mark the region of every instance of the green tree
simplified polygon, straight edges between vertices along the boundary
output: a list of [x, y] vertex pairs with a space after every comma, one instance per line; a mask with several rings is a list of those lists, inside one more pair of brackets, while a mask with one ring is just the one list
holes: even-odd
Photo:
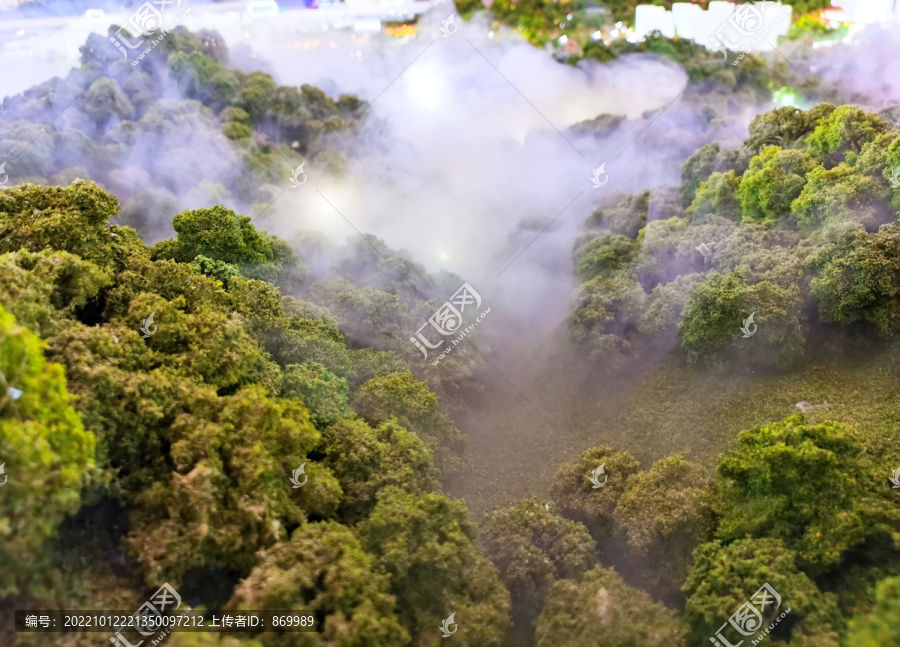
[[501, 580], [511, 594], [513, 621], [513, 627], [520, 639], [526, 641], [530, 638], [533, 622], [543, 607], [548, 589], [559, 579], [576, 579], [597, 564], [596, 545], [584, 525], [561, 518], [554, 504], [536, 498], [520, 500], [508, 508], [498, 508], [488, 512], [480, 531], [480, 541], [483, 552], [499, 570]]
[[92, 83], [80, 98], [80, 109], [95, 120], [99, 132], [104, 130], [108, 122], [114, 117], [123, 118], [128, 118], [134, 113], [134, 107], [125, 94], [115, 81], [104, 76]]
[[885, 578], [878, 583], [875, 593], [875, 606], [871, 612], [867, 614], [855, 616], [849, 620], [849, 629], [843, 643], [844, 647], [900, 647], [900, 577]]
[[845, 161], [853, 163], [864, 145], [889, 130], [888, 124], [874, 113], [868, 113], [856, 107], [845, 105], [837, 107], [828, 117], [821, 119], [814, 131], [807, 139], [809, 153], [829, 168]]
[[409, 371], [398, 374], [389, 374], [372, 378], [361, 386], [356, 393], [352, 402], [354, 410], [373, 425], [395, 418], [400, 425], [422, 438], [435, 454], [435, 463], [442, 472], [458, 469], [466, 440], [445, 414], [440, 411], [438, 400], [425, 383], [416, 380]]
[[834, 105], [823, 102], [815, 105], [810, 110], [804, 111], [791, 106], [785, 106], [757, 115], [751, 122], [749, 126], [749, 134], [742, 148], [754, 155], [758, 154], [767, 146], [778, 146], [784, 148], [795, 148], [805, 143], [805, 138], [814, 131], [820, 120], [828, 118], [835, 109]]
[[627, 546], [637, 558], [645, 580], [651, 583], [658, 595], [679, 590], [691, 565], [691, 555], [698, 545], [710, 539], [714, 528], [713, 499], [713, 481], [704, 468], [685, 459], [685, 453], [655, 461], [649, 469], [630, 475], [613, 514], [617, 527], [627, 536]]
[[721, 517], [716, 536], [723, 540], [732, 541], [748, 536], [782, 539], [788, 548], [796, 552], [798, 565], [812, 573], [821, 573], [839, 564], [845, 551], [864, 542], [869, 537], [891, 535], [900, 521], [900, 514], [886, 497], [881, 478], [865, 456], [865, 445], [854, 433], [837, 423], [807, 424], [802, 414], [796, 414], [779, 422], [755, 427], [739, 434], [736, 448], [723, 457], [718, 470], [724, 482], [720, 506]]
[[690, 625], [695, 643], [700, 645], [726, 625], [723, 635], [733, 641], [743, 637], [728, 625], [728, 619], [765, 584], [770, 585], [782, 599], [781, 606], [767, 605], [758, 629], [763, 631], [789, 607], [791, 613], [772, 631], [772, 639], [778, 637], [795, 647], [836, 647], [842, 623], [833, 594], [821, 592], [807, 575], [799, 570], [793, 552], [787, 549], [780, 539], [771, 538], [747, 539], [725, 544], [717, 541], [701, 545], [694, 553], [694, 563], [684, 587], [688, 597], [685, 608], [685, 617]]
[[[575, 462], [564, 463], [558, 467], [552, 485], [551, 496], [558, 505], [563, 516], [582, 522], [602, 546], [603, 540], [609, 538], [613, 524], [613, 513], [630, 477], [638, 472], [639, 463], [627, 452], [616, 452], [611, 446], [600, 446], [584, 451]], [[596, 473], [601, 486], [596, 486], [590, 478]], [[596, 472], [602, 466], [604, 471]]]
[[687, 629], [674, 611], [654, 602], [646, 592], [628, 586], [613, 569], [598, 567], [583, 575], [579, 580], [559, 580], [550, 588], [544, 608], [536, 623], [537, 647], [593, 647], [600, 641], [606, 647], [686, 647]]
[[331, 644], [352, 647], [401, 647], [410, 644], [409, 632], [398, 621], [395, 600], [390, 591], [390, 577], [378, 570], [377, 560], [360, 546], [360, 542], [350, 529], [335, 522], [303, 524], [292, 535], [289, 541], [277, 544], [261, 553], [258, 563], [247, 578], [240, 583], [227, 607], [234, 609], [311, 611], [316, 617], [317, 630], [314, 634], [296, 633], [264, 632], [257, 637], [264, 646], [291, 647], [324, 647]]
[[242, 267], [246, 265], [265, 264], [272, 260], [273, 252], [265, 236], [257, 231], [252, 225], [248, 217], [239, 215], [219, 205], [208, 208], [184, 211], [173, 218], [172, 223], [177, 235], [175, 241], [167, 241], [157, 245], [157, 256], [163, 258], [171, 258], [180, 262], [189, 262], [199, 255]]
[[368, 519], [357, 525], [364, 549], [378, 557], [378, 570], [390, 575], [391, 592], [397, 599], [397, 615], [412, 637], [412, 644], [422, 647], [440, 644], [440, 625], [453, 612], [459, 626], [453, 641], [469, 647], [486, 647], [499, 645], [509, 625], [509, 594], [499, 580], [497, 570], [476, 548], [477, 531], [475, 524], [469, 520], [464, 503], [436, 494], [416, 496], [392, 487], [383, 489], [378, 495], [378, 503]]
[[94, 466], [95, 438], [83, 426], [79, 416], [70, 405], [62, 366], [44, 361], [42, 343], [36, 335], [16, 323], [14, 317], [0, 305], [0, 456], [4, 461], [4, 474], [0, 479], [5, 483], [0, 500], [0, 527], [3, 537], [0, 547], [0, 596], [20, 592], [20, 587], [40, 564], [39, 549], [46, 540], [53, 536], [66, 515], [75, 512], [79, 506], [82, 486], [88, 479]]
[[712, 215], [733, 220], [740, 220], [741, 214], [741, 208], [737, 198], [739, 188], [741, 181], [732, 170], [725, 173], [712, 172], [707, 179], [700, 183], [689, 206], [685, 212], [693, 224], [701, 224]]
[[[711, 359], [718, 353], [752, 343], [758, 348], [762, 343], [771, 351], [768, 355], [756, 353], [754, 361], [778, 361], [779, 356], [785, 361], [793, 360], [804, 351], [804, 339], [799, 319], [800, 303], [800, 290], [795, 284], [785, 288], [767, 280], [748, 285], [745, 268], [741, 268], [723, 273], [713, 272], [698, 286], [685, 310], [681, 324], [682, 346], [695, 357]], [[751, 341], [745, 341], [741, 334], [743, 322], [748, 320], [752, 313], [754, 327], [747, 323], [749, 332], [756, 331]]]
[[354, 524], [366, 518], [375, 506], [378, 493], [385, 487], [395, 486], [411, 494], [424, 494], [441, 491], [431, 452], [418, 436], [404, 429], [391, 420], [373, 428], [360, 420], [342, 420], [324, 432], [322, 446], [318, 449], [324, 456], [322, 463], [332, 471], [339, 482], [344, 494], [337, 514], [345, 523]]
[[98, 296], [102, 289], [108, 287], [112, 280], [111, 276], [93, 264], [69, 253], [46, 250], [39, 253], [32, 253], [24, 249], [17, 252], [0, 255], [0, 303], [7, 304], [8, 311], [15, 316], [18, 322], [45, 338], [57, 333], [66, 326], [67, 320], [76, 316], [80, 309]]
[[66, 187], [45, 187], [28, 184], [11, 187], [0, 192], [0, 228], [4, 233], [0, 243], [0, 252], [14, 252], [20, 249], [65, 251], [92, 262], [103, 269], [122, 268], [134, 255], [147, 256], [146, 248], [132, 228], [108, 226], [109, 218], [117, 216], [119, 205], [117, 199], [92, 182], [77, 181]]
[[751, 159], [748, 170], [744, 174], [738, 188], [738, 195], [741, 205], [742, 219], [759, 222], [779, 221], [790, 215], [792, 202], [800, 195], [806, 183], [806, 175], [817, 166], [817, 161], [802, 151], [781, 148], [776, 146], [768, 146], [760, 153]]
[[310, 362], [303, 364], [294, 364], [286, 366], [283, 372], [283, 377], [280, 396], [286, 398], [295, 398], [303, 402], [309, 412], [311, 422], [320, 430], [330, 426], [342, 418], [350, 418], [356, 416], [349, 407], [347, 394], [348, 390], [347, 381], [334, 375], [318, 362]]
[[896, 215], [887, 207], [892, 193], [883, 179], [864, 174], [844, 162], [832, 168], [827, 170], [823, 167], [814, 168], [806, 176], [807, 182], [798, 196], [791, 204], [791, 210], [800, 226], [811, 226], [829, 219], [840, 218], [862, 223], [870, 229], [888, 221], [896, 219]]
[[894, 223], [882, 226], [875, 234], [866, 234], [861, 225], [841, 227], [827, 244], [807, 258], [807, 266], [816, 274], [809, 285], [817, 300], [819, 313], [824, 322], [849, 323], [862, 320], [871, 322], [880, 335], [889, 336], [900, 331], [900, 234], [900, 228]]
[[713, 142], [699, 148], [687, 158], [681, 169], [681, 183], [678, 190], [678, 203], [683, 207], [688, 207], [694, 199], [700, 186], [704, 182], [714, 173], [724, 174], [730, 171], [737, 171], [739, 175], [746, 165], [746, 161], [741, 163], [739, 151], [731, 150], [722, 150], [719, 142]]
[[[320, 517], [332, 515], [341, 501], [340, 487], [328, 469], [308, 460], [307, 455], [319, 442], [319, 434], [308, 421], [306, 410], [297, 401], [268, 399], [261, 388], [253, 385], [223, 399], [206, 396], [205, 401], [195, 402], [191, 412], [181, 414], [166, 431], [171, 447], [168, 460], [175, 465], [168, 479], [158, 480], [137, 496], [137, 505], [131, 513], [128, 546], [143, 564], [147, 580], [177, 582], [189, 568], [214, 566], [246, 571], [254, 565], [256, 551], [282, 540], [285, 526], [302, 523], [308, 514]], [[290, 477], [293, 471], [306, 463], [307, 484], [299, 489], [291, 487]]]
[[577, 275], [580, 281], [587, 281], [599, 275], [608, 276], [635, 261], [639, 251], [634, 241], [626, 236], [605, 233], [597, 235], [583, 235], [576, 240], [573, 251], [573, 258], [575, 262]]

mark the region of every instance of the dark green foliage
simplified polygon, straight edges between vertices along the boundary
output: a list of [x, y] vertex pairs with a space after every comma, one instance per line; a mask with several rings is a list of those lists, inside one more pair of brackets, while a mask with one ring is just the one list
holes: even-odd
[[318, 631], [313, 634], [264, 632], [258, 638], [263, 646], [292, 647], [339, 645], [350, 647], [399, 647], [409, 644], [410, 636], [397, 620], [395, 598], [389, 593], [389, 577], [379, 572], [377, 560], [363, 549], [351, 530], [335, 522], [323, 522], [300, 526], [287, 542], [278, 544], [261, 553], [258, 563], [248, 577], [241, 582], [228, 606], [233, 609], [259, 609], [311, 611], [316, 615]]
[[674, 611], [654, 602], [646, 592], [627, 586], [613, 569], [597, 567], [576, 580], [560, 580], [550, 588], [544, 609], [536, 623], [537, 647], [592, 647], [601, 643], [605, 647], [686, 647], [687, 628]]
[[740, 347], [747, 342], [740, 329], [752, 314], [756, 328], [748, 324], [748, 331], [753, 332], [752, 342], [758, 347], [764, 345], [780, 355], [787, 362], [804, 352], [804, 339], [799, 320], [800, 293], [797, 286], [782, 287], [770, 281], [748, 284], [745, 269], [740, 269], [722, 274], [714, 272], [697, 287], [691, 300], [685, 309], [681, 325], [682, 346], [697, 357], [712, 359], [719, 353]]
[[791, 610], [771, 637], [792, 635], [791, 645], [806, 646], [836, 647], [842, 623], [833, 594], [822, 593], [808, 576], [799, 570], [793, 552], [787, 549], [781, 540], [770, 538], [751, 539], [747, 538], [725, 545], [719, 541], [701, 545], [694, 554], [694, 565], [684, 586], [688, 596], [685, 611], [696, 644], [702, 644], [725, 624], [723, 635], [734, 643], [742, 637], [727, 623], [728, 619], [767, 582], [783, 600], [777, 609], [774, 600], [766, 608], [759, 630], [766, 628], [787, 609]]
[[[551, 496], [559, 506], [562, 514], [585, 524], [595, 538], [599, 541], [610, 536], [613, 525], [613, 513], [630, 477], [638, 472], [638, 463], [628, 452], [617, 452], [610, 446], [601, 446], [584, 451], [576, 461], [560, 465], [554, 477]], [[605, 484], [597, 488], [590, 479], [592, 474], [603, 465], [603, 474], [598, 474], [598, 481]]]
[[819, 313], [823, 320], [838, 323], [849, 323], [862, 320], [872, 323], [880, 335], [889, 336], [900, 330], [900, 313], [898, 301], [900, 293], [900, 229], [895, 223], [882, 226], [876, 233], [867, 235], [859, 225], [840, 228], [834, 237], [832, 244], [813, 255], [806, 261], [817, 277], [810, 282], [811, 290], [818, 300]]
[[627, 546], [637, 559], [652, 590], [659, 596], [665, 591], [678, 592], [691, 564], [691, 555], [697, 545], [710, 539], [714, 526], [713, 503], [713, 480], [704, 468], [688, 461], [680, 454], [656, 461], [648, 470], [631, 474], [613, 514], [617, 527], [627, 538]]
[[463, 503], [437, 494], [418, 496], [405, 493], [396, 488], [385, 488], [379, 495], [377, 504], [368, 519], [357, 526], [364, 548], [379, 558], [379, 570], [390, 575], [391, 592], [397, 599], [396, 613], [413, 637], [413, 645], [433, 645], [439, 640], [437, 630], [445, 618], [455, 612], [459, 627], [453, 641], [469, 647], [490, 647], [499, 644], [509, 625], [509, 594], [499, 580], [497, 570], [476, 548], [476, 525], [469, 520]]
[[634, 261], [638, 251], [633, 240], [623, 235], [602, 234], [588, 238], [582, 237], [576, 241], [573, 252], [573, 257], [576, 263], [576, 273], [580, 281], [587, 281], [599, 275], [608, 276]]
[[328, 427], [342, 418], [351, 418], [355, 416], [348, 404], [348, 388], [346, 379], [337, 377], [318, 362], [309, 362], [304, 364], [292, 364], [284, 367], [280, 395], [285, 398], [294, 398], [302, 401], [309, 411], [311, 422], [320, 430]]
[[481, 529], [480, 540], [483, 552], [499, 570], [501, 580], [511, 594], [514, 625], [528, 629], [543, 607], [547, 591], [555, 581], [562, 579], [577, 579], [597, 564], [595, 542], [582, 524], [562, 519], [554, 505], [537, 498], [519, 500], [510, 508], [494, 510], [488, 513]]
[[741, 165], [739, 151], [727, 150], [723, 151], [718, 142], [713, 142], [698, 149], [686, 160], [681, 169], [681, 184], [678, 190], [678, 201], [681, 206], [688, 207], [693, 200], [696, 193], [702, 182], [706, 181], [713, 173], [723, 174], [736, 169], [741, 173], [747, 164]]
[[342, 420], [325, 431], [321, 450], [324, 454], [323, 464], [330, 469], [338, 480], [344, 494], [338, 514], [344, 522], [354, 524], [366, 518], [375, 506], [377, 493], [386, 486], [396, 486], [411, 494], [422, 494], [440, 491], [430, 451], [420, 437], [391, 421], [374, 428], [359, 420]]
[[809, 572], [818, 573], [838, 565], [845, 550], [863, 543], [869, 537], [895, 532], [900, 525], [900, 515], [884, 487], [883, 480], [866, 456], [866, 446], [850, 431], [836, 423], [807, 424], [800, 413], [780, 422], [756, 427], [739, 435], [736, 448], [720, 462], [719, 472], [725, 482], [721, 496], [720, 512], [721, 517], [716, 536], [728, 542], [747, 536], [783, 539], [787, 548], [796, 552], [798, 565]]

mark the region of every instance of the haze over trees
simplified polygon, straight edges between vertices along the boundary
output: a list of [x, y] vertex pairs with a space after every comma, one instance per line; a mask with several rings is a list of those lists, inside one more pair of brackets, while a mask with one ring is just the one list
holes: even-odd
[[[347, 126], [364, 104], [354, 97], [330, 99], [317, 89], [279, 87], [266, 74], [231, 71], [215, 36], [179, 31], [142, 72], [132, 72], [104, 54], [102, 38], [86, 44], [82, 69], [4, 103], [1, 147], [27, 143], [47, 104], [72, 97], [72, 81], [102, 69], [105, 75], [10, 173], [15, 185], [0, 190], [0, 450], [9, 481], [0, 492], [0, 608], [136, 609], [152, 589], [167, 581], [195, 608], [309, 610], [317, 620], [312, 633], [172, 634], [175, 647], [431, 647], [444, 644], [439, 627], [453, 613], [459, 630], [448, 640], [470, 647], [699, 646], [708, 640], [766, 582], [781, 595], [783, 606], [765, 611], [763, 627], [792, 610], [767, 639], [796, 647], [878, 647], [900, 642], [900, 504], [887, 479], [896, 465], [865, 427], [798, 414], [747, 426], [716, 459], [702, 463], [687, 452], [652, 457], [601, 441], [557, 466], [545, 498], [529, 497], [489, 511], [479, 523], [444, 488], [467, 468], [466, 438], [454, 420], [478, 385], [479, 356], [462, 345], [438, 366], [424, 365], [408, 337], [463, 280], [446, 272], [431, 274], [409, 254], [367, 234], [339, 245], [312, 231], [286, 241], [257, 228], [240, 207], [259, 201], [258, 182], [318, 153], [325, 135]], [[900, 133], [883, 118], [851, 106], [819, 105], [807, 111], [783, 107], [756, 117], [741, 148], [705, 145], [684, 161], [681, 184], [615, 199], [591, 214], [573, 247], [572, 270], [578, 281], [566, 330], [599, 364], [663, 356], [679, 365], [747, 365], [764, 378], [804, 360], [811, 338], [846, 341], [858, 333], [892, 343], [900, 330], [899, 189], [888, 180], [900, 161]], [[228, 187], [164, 166], [119, 165], [131, 155], [160, 159], [160, 131], [177, 137], [190, 131], [236, 162], [222, 172]], [[72, 646], [109, 644], [105, 633], [68, 635]], [[160, 179], [166, 190], [136, 191], [142, 172]], [[753, 356], [740, 329], [754, 313]], [[342, 157], [321, 154], [318, 162], [341, 173]], [[18, 645], [45, 645], [43, 634], [21, 634]], [[217, 204], [179, 208], [202, 194]], [[305, 483], [295, 488], [290, 479], [302, 466]], [[878, 414], [896, 425], [896, 406]], [[165, 88], [177, 88], [187, 99], [171, 99]]]

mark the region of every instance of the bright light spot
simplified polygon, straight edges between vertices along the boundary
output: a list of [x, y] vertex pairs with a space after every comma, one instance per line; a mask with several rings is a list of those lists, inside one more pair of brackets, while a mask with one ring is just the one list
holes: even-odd
[[449, 254], [441, 250], [438, 250], [437, 255], [442, 261], [446, 261], [450, 258]]
[[442, 85], [440, 78], [440, 71], [435, 65], [426, 63], [421, 65], [412, 66], [404, 76], [408, 90], [413, 99], [428, 109], [434, 109], [437, 105], [441, 95]]
[[593, 32], [590, 36], [592, 40], [597, 41], [603, 40], [602, 39], [602, 34], [600, 30]]
[[567, 20], [572, 20], [573, 16], [572, 12], [567, 15]]
[[494, 34], [494, 32], [493, 31], [489, 31], [488, 34], [489, 38], [493, 38]]
[[558, 42], [560, 45], [564, 45], [567, 43], [568, 39], [566, 35], [562, 35], [558, 40]]
[[559, 26], [560, 28], [564, 28], [565, 27], [565, 23], [560, 23]]

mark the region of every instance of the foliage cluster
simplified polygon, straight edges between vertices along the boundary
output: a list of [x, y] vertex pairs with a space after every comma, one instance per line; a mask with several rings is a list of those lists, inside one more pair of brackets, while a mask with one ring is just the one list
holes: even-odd
[[312, 158], [321, 170], [340, 174], [345, 164], [342, 152], [320, 149], [359, 118], [364, 102], [349, 94], [334, 100], [314, 86], [280, 86], [264, 72], [245, 73], [228, 67], [230, 53], [217, 32], [191, 32], [179, 26], [136, 66], [124, 59], [108, 39], [92, 33], [81, 48], [81, 67], [4, 100], [0, 112], [0, 158], [8, 160], [5, 170], [13, 182], [63, 186], [78, 178], [94, 181], [114, 192], [124, 205], [118, 219], [156, 241], [171, 234], [169, 223], [179, 210], [222, 204], [244, 209], [273, 199], [272, 184], [286, 181], [294, 167]]
[[[684, 162], [678, 191], [658, 189], [603, 205], [588, 219], [573, 248], [573, 263], [581, 283], [573, 296], [572, 337], [602, 357], [611, 358], [639, 350], [679, 345], [690, 359], [713, 360], [739, 354], [749, 363], [792, 363], [804, 353], [807, 336], [822, 324], [863, 325], [885, 339], [900, 333], [898, 232], [897, 213], [900, 191], [890, 183], [893, 170], [900, 165], [900, 132], [879, 116], [853, 107], [821, 104], [807, 111], [783, 107], [757, 116], [750, 125], [750, 134], [740, 149], [725, 150], [717, 142], [701, 147]], [[749, 339], [741, 331], [752, 314], [747, 330], [756, 332]]]
[[[118, 200], [92, 182], [76, 181], [64, 188], [22, 184], [0, 191], [0, 305], [0, 447], [9, 481], [0, 500], [0, 595], [13, 595], [20, 606], [80, 607], [105, 585], [138, 600], [144, 587], [169, 582], [197, 605], [313, 610], [320, 622], [317, 634], [261, 634], [247, 645], [429, 645], [442, 619], [455, 611], [467, 620], [457, 639], [472, 647], [498, 644], [509, 625], [509, 596], [494, 566], [481, 554], [464, 503], [443, 496], [438, 478], [459, 466], [464, 440], [429, 389], [397, 353], [349, 343], [341, 328], [377, 316], [384, 302], [404, 313], [407, 307], [396, 295], [343, 280], [327, 307], [283, 294], [276, 284], [307, 289], [305, 264], [285, 241], [255, 229], [248, 219], [221, 206], [184, 211], [175, 217], [176, 237], [149, 247], [130, 228], [109, 224], [118, 212]], [[70, 565], [66, 551], [72, 541], [86, 545], [80, 560]], [[122, 565], [116, 575], [108, 572], [111, 553]], [[78, 528], [101, 526], [89, 541]], [[292, 486], [291, 477], [301, 466], [302, 487]], [[87, 549], [93, 542], [105, 544], [102, 552]]]

